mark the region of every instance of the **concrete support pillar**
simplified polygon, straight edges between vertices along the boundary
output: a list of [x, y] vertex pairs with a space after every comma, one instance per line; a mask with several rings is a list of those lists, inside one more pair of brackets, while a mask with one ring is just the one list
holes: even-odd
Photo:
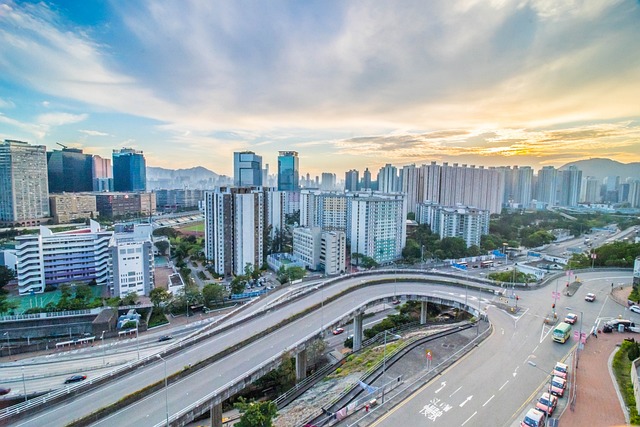
[[353, 325], [354, 325], [353, 347], [353, 351], [357, 351], [361, 349], [362, 345], [363, 323], [363, 314], [359, 314], [354, 317]]
[[218, 403], [213, 406], [212, 407], [210, 411], [211, 425], [213, 427], [222, 427], [222, 403]]
[[298, 382], [306, 377], [307, 365], [307, 354], [306, 349], [296, 354], [295, 358], [296, 372], [296, 378]]
[[422, 301], [421, 304], [420, 320], [420, 324], [422, 325], [426, 324], [427, 320], [427, 315], [428, 311], [427, 310], [428, 306], [428, 302], [426, 301]]

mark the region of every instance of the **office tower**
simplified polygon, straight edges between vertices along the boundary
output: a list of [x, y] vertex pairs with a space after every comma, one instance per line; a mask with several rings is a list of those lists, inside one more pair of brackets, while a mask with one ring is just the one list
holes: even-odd
[[114, 191], [113, 172], [111, 163], [111, 159], [106, 158], [96, 155], [93, 156], [92, 177], [92, 190], [102, 192]]
[[147, 296], [154, 287], [154, 274], [155, 270], [152, 237], [152, 226], [148, 224], [136, 224], [132, 227], [116, 226], [116, 230], [110, 242], [109, 251], [111, 261], [109, 272], [109, 288], [112, 296], [123, 297], [129, 294], [135, 294], [141, 296]]
[[120, 150], [114, 150], [112, 155], [113, 163], [114, 190], [127, 192], [146, 191], [146, 164], [143, 152], [128, 148], [124, 148]]
[[398, 191], [398, 175], [397, 168], [390, 164], [386, 164], [384, 167], [380, 168], [377, 178], [378, 186], [378, 191], [385, 193], [390, 193]]
[[65, 194], [53, 194], [49, 196], [51, 214], [55, 224], [69, 223], [75, 220], [89, 218], [93, 219], [97, 217], [98, 213], [96, 205], [96, 196], [92, 194], [63, 193]]
[[234, 152], [234, 186], [262, 186], [263, 182], [262, 157], [257, 155], [251, 151], [245, 151], [241, 152]]
[[41, 219], [50, 215], [48, 194], [46, 146], [33, 146], [23, 141], [6, 140], [0, 144], [0, 223], [23, 226], [37, 225], [41, 223]]
[[196, 189], [170, 189], [172, 190], [161, 189], [153, 192], [156, 198], [156, 208], [163, 211], [169, 211], [193, 208], [193, 209], [198, 208], [200, 203], [203, 199], [204, 195], [204, 190]]
[[557, 169], [552, 166], [546, 166], [539, 170], [537, 179], [535, 197], [537, 201], [545, 203], [549, 206], [555, 206], [557, 193], [558, 173]]
[[336, 184], [336, 175], [333, 173], [327, 173], [323, 172], [321, 175], [321, 180], [320, 189], [323, 190], [328, 191], [335, 190]]
[[76, 192], [93, 191], [93, 186], [92, 178], [93, 172], [93, 160], [91, 155], [84, 154], [82, 149], [68, 148], [63, 146], [63, 150], [56, 150], [47, 153], [48, 181], [49, 189], [49, 193]]
[[585, 177], [582, 182], [581, 189], [580, 202], [585, 203], [599, 203], [601, 199], [600, 192], [601, 185], [600, 180], [594, 177]]
[[278, 162], [278, 191], [295, 191], [299, 190], [299, 164], [298, 153], [294, 151], [279, 151]]
[[490, 214], [488, 210], [483, 210], [465, 206], [458, 206], [452, 207], [442, 206], [432, 202], [427, 202], [418, 204], [417, 209], [416, 219], [418, 223], [429, 225], [432, 231], [440, 236], [441, 239], [452, 237], [462, 238], [468, 247], [473, 245], [480, 246], [481, 236], [489, 233], [489, 226]]
[[221, 187], [213, 191], [205, 192], [205, 257], [213, 262], [216, 273], [227, 276], [234, 274], [239, 275], [244, 273], [245, 266], [249, 264], [254, 268], [260, 268], [264, 260], [265, 208], [265, 193], [261, 188], [240, 187]]
[[91, 220], [89, 228], [67, 232], [54, 233], [49, 229], [41, 225], [39, 234], [24, 235], [16, 237], [18, 284], [20, 295], [27, 295], [31, 293], [43, 293], [46, 285], [57, 286], [65, 283], [78, 282], [89, 283], [94, 280], [99, 285], [106, 285], [108, 281], [110, 258], [108, 248], [113, 232], [102, 230], [97, 222]]
[[577, 206], [579, 198], [582, 178], [582, 171], [573, 166], [569, 166], [566, 170], [559, 171], [558, 200], [558, 206], [568, 207]]
[[407, 209], [404, 195], [399, 194], [395, 195], [375, 195], [367, 197], [352, 197], [350, 205], [350, 237], [351, 253], [359, 253], [372, 258], [379, 264], [383, 264], [393, 262], [402, 256], [402, 251], [406, 243], [406, 219]]
[[355, 170], [350, 170], [345, 173], [345, 191], [354, 192], [358, 191], [359, 176], [359, 172], [358, 171], [354, 169]]
[[366, 168], [363, 174], [362, 183], [361, 189], [364, 190], [371, 189], [371, 183], [372, 185], [371, 178], [371, 172]]

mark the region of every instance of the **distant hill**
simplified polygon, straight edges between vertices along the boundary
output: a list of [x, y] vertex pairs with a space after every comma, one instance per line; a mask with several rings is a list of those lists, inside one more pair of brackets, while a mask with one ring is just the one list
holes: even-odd
[[619, 176], [622, 182], [629, 177], [640, 179], [640, 163], [638, 162], [624, 164], [610, 159], [598, 158], [594, 158], [592, 159], [582, 160], [565, 164], [559, 169], [564, 170], [571, 166], [575, 166], [582, 171], [582, 177], [591, 176], [595, 177], [601, 180], [608, 176]]
[[158, 167], [147, 167], [146, 170], [148, 180], [165, 180], [167, 179], [172, 180], [176, 179], [180, 180], [197, 181], [213, 179], [217, 179], [220, 175], [203, 167], [198, 166], [187, 169], [179, 169], [175, 170]]

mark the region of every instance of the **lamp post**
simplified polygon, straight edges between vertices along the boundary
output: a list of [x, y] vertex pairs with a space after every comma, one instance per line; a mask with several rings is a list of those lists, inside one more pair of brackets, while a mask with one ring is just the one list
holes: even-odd
[[11, 356], [10, 338], [9, 333], [8, 331], [3, 334], [4, 335], [7, 337], [8, 355]]
[[101, 336], [102, 345], [103, 353], [103, 365], [107, 364], [106, 363], [106, 351], [104, 341], [104, 336], [105, 332], [103, 329]]
[[135, 330], [136, 332], [136, 341], [137, 355], [138, 361], [140, 358], [140, 350], [139, 346], [138, 331], [138, 325], [137, 325]]
[[[538, 367], [536, 363], [528, 359], [527, 363], [531, 366], [545, 373], [549, 378], [549, 384], [548, 391], [549, 399], [549, 403], [551, 403], [551, 396], [552, 396], [551, 392], [553, 375], [545, 371], [539, 367]], [[549, 416], [548, 411], [544, 411], [545, 421], [545, 425], [547, 424], [546, 422]]]
[[[388, 330], [384, 330], [384, 338], [383, 357], [383, 378], [385, 377], [386, 371], [386, 354], [387, 338], [387, 334]], [[402, 338], [400, 336], [396, 334], [392, 334], [394, 338], [398, 339]]]
[[27, 396], [26, 385], [24, 369], [24, 364], [22, 367], [21, 365], [22, 377], [23, 387], [24, 399], [25, 403], [27, 400]]
[[[579, 361], [580, 347], [582, 343], [582, 333], [583, 315], [583, 311], [580, 311], [580, 325], [579, 329], [578, 346], [576, 352], [576, 369], [577, 369], [579, 365]], [[566, 307], [567, 310], [573, 310], [572, 307]]]
[[166, 360], [159, 354], [155, 355], [161, 360], [163, 361], [164, 365], [164, 379], [165, 397], [165, 401], [166, 421], [166, 426], [169, 427], [169, 416], [168, 397], [167, 376], [167, 371]]

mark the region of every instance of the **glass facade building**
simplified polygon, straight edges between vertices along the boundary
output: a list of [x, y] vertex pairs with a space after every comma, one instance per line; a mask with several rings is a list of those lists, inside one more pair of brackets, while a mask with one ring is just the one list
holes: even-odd
[[253, 152], [249, 151], [243, 152], [234, 152], [234, 186], [262, 186], [263, 184], [262, 157], [257, 155]]
[[91, 155], [83, 154], [82, 149], [65, 148], [62, 150], [56, 150], [47, 153], [48, 183], [50, 193], [75, 192], [93, 191], [93, 160]]
[[146, 162], [142, 151], [138, 151], [131, 149], [124, 148], [120, 150], [114, 150], [112, 155], [113, 163], [113, 170], [114, 190], [127, 192], [146, 191]]
[[298, 153], [294, 151], [280, 151], [278, 158], [278, 191], [295, 191], [299, 190], [299, 162]]

